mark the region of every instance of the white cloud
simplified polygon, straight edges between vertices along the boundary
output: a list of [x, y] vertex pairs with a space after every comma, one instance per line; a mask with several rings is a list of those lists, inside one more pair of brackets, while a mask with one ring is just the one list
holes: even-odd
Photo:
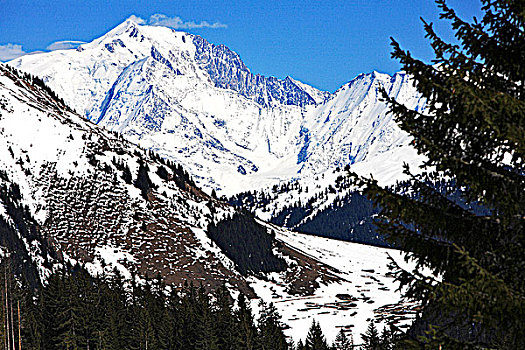
[[0, 45], [0, 61], [8, 61], [24, 55], [27, 53], [23, 50], [21, 45], [9, 43], [4, 45]]
[[[22, 49], [22, 45], [16, 44], [8, 43], [6, 44], [0, 44], [0, 61], [9, 61], [24, 55], [34, 54], [41, 53], [47, 51], [37, 51], [27, 52]], [[67, 40], [69, 41], [58, 41], [51, 44], [45, 50], [50, 51], [64, 49], [71, 49], [76, 48], [86, 42], [80, 41]]]
[[54, 42], [47, 47], [46, 50], [52, 51], [57, 50], [70, 49], [74, 49], [86, 42], [82, 41], [67, 40], [65, 40], [67, 41], [58, 41]]
[[133, 21], [138, 24], [146, 24], [146, 21], [143, 19], [137, 16], [133, 15], [132, 15], [127, 19]]
[[219, 22], [210, 23], [207, 21], [196, 22], [192, 21], [184, 21], [178, 16], [173, 17], [169, 17], [164, 14], [154, 14], [147, 20], [141, 18], [134, 15], [132, 15], [129, 19], [134, 21], [139, 24], [146, 24], [154, 26], [164, 26], [169, 27], [175, 29], [188, 29], [205, 28], [218, 29], [223, 28], [227, 28], [227, 25]]

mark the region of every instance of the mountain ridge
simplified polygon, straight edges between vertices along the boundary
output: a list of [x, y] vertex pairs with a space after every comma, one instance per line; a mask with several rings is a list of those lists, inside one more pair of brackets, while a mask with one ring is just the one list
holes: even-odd
[[[8, 63], [39, 76], [62, 96], [75, 109], [83, 112], [87, 118], [108, 129], [120, 132], [131, 140], [185, 166], [200, 185], [209, 193], [213, 190], [227, 194], [259, 188], [295, 178], [316, 175], [347, 165], [370, 162], [363, 175], [374, 167], [382, 153], [394, 152], [399, 160], [405, 151], [407, 163], [420, 162], [410, 148], [408, 135], [400, 130], [387, 112], [387, 106], [380, 100], [379, 87], [385, 87], [388, 93], [413, 108], [425, 108], [409, 77], [401, 73], [390, 76], [375, 72], [360, 75], [333, 93], [323, 92], [289, 77], [282, 80], [251, 73], [238, 54], [224, 46], [211, 44], [201, 37], [163, 27], [143, 26], [128, 20], [101, 37], [76, 49], [22, 57]], [[391, 182], [402, 176], [401, 164], [392, 164], [385, 179]]]

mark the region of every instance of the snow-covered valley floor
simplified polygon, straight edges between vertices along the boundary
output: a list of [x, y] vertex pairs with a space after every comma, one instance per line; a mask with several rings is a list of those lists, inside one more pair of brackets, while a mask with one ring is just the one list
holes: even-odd
[[[415, 314], [416, 304], [408, 302], [401, 302], [401, 292], [397, 291], [398, 286], [393, 277], [388, 274], [389, 255], [397, 261], [403, 261], [402, 252], [392, 249], [388, 249], [286, 231], [272, 226], [278, 240], [331, 267], [341, 281], [327, 284], [321, 283], [313, 295], [303, 297], [291, 295], [285, 291], [286, 285], [278, 273], [271, 274], [269, 282], [253, 278], [251, 285], [263, 300], [274, 303], [284, 321], [290, 328], [285, 331], [295, 342], [305, 338], [313, 319], [320, 323], [322, 329], [329, 342], [333, 341], [341, 328], [353, 336], [356, 344], [362, 343], [360, 334], [365, 332], [370, 320], [374, 318], [381, 321], [377, 328], [381, 330], [388, 320], [395, 321], [397, 326], [408, 327]], [[253, 308], [257, 310], [257, 301], [253, 301]]]

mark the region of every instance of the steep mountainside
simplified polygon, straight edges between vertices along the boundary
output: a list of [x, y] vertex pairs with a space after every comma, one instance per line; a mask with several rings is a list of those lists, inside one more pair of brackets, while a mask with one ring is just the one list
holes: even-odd
[[[322, 324], [328, 334], [338, 332], [337, 326], [364, 332], [364, 320], [375, 315], [407, 323], [395, 313], [411, 305], [398, 305], [399, 297], [392, 280], [380, 266], [386, 266], [388, 251], [349, 243], [342, 243], [345, 253], [337, 252], [341, 247], [337, 241], [326, 241], [324, 251], [313, 251], [310, 245], [313, 240], [258, 221], [207, 195], [199, 189], [181, 167], [165, 160], [84, 119], [72, 111], [38, 79], [0, 65], [0, 254], [13, 257], [19, 272], [32, 279], [36, 285], [65, 260], [78, 261], [93, 273], [119, 271], [127, 278], [145, 279], [160, 276], [165, 283], [176, 288], [188, 281], [213, 289], [225, 283], [234, 295], [239, 289], [251, 297], [255, 308], [259, 298], [278, 303], [280, 311], [287, 317], [284, 321], [290, 325], [289, 335], [302, 334], [304, 325], [317, 316], [319, 307], [334, 310], [335, 318], [323, 317]], [[374, 258], [364, 266], [361, 256], [370, 255], [373, 250]]]
[[[208, 274], [215, 274], [215, 284], [234, 279], [240, 280], [229, 262], [217, 251], [215, 255], [205, 246], [211, 242], [202, 231], [212, 219], [209, 208], [213, 208], [217, 219], [232, 212], [230, 208], [215, 201], [194, 186], [187, 176], [171, 164], [161, 162], [152, 155], [83, 119], [71, 112], [30, 77], [22, 77], [19, 73], [0, 67], [0, 90], [1, 112], [0, 125], [2, 157], [1, 170], [5, 178], [17, 186], [19, 194], [11, 197], [18, 198], [34, 222], [38, 236], [49, 242], [59, 254], [87, 264], [93, 269], [101, 268], [104, 259], [108, 269], [118, 267], [126, 274], [135, 274], [142, 278], [161, 272], [167, 283], [178, 285], [184, 278], [199, 279]], [[8, 223], [14, 216], [4, 209], [4, 216]], [[27, 250], [32, 251], [29, 240]], [[4, 200], [3, 207], [8, 208]]]
[[145, 148], [154, 150], [164, 157], [181, 163], [194, 177], [197, 183], [209, 192], [214, 189], [225, 194], [260, 188], [278, 181], [320, 174], [348, 164], [365, 175], [377, 170], [380, 178], [392, 182], [400, 176], [403, 160], [414, 164], [419, 161], [409, 143], [409, 137], [397, 127], [380, 98], [379, 88], [383, 86], [389, 94], [412, 108], [424, 108], [425, 103], [420, 98], [408, 77], [401, 73], [390, 76], [376, 72], [360, 75], [334, 93], [323, 92], [289, 77], [283, 80], [251, 73], [237, 54], [223, 45], [213, 45], [201, 37], [163, 27], [143, 26], [128, 20], [103, 36], [74, 50], [64, 50], [25, 56], [10, 62], [12, 66], [39, 76], [71, 106], [90, 120], [108, 129], [122, 133]]

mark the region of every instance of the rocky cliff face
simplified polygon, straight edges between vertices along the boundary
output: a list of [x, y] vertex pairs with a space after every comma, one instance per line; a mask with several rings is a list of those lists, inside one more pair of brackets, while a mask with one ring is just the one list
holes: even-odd
[[[312, 105], [316, 104], [315, 96], [310, 96], [308, 92], [304, 90], [289, 77], [283, 80], [273, 77], [267, 77], [260, 75], [251, 73], [242, 60], [239, 55], [223, 45], [215, 45], [210, 43], [200, 36], [192, 36], [194, 44], [196, 48], [195, 59], [201, 68], [207, 72], [215, 87], [233, 90], [245, 97], [253, 100], [262, 106], [267, 107], [277, 104], [300, 106]], [[330, 95], [326, 93], [327, 99]]]

